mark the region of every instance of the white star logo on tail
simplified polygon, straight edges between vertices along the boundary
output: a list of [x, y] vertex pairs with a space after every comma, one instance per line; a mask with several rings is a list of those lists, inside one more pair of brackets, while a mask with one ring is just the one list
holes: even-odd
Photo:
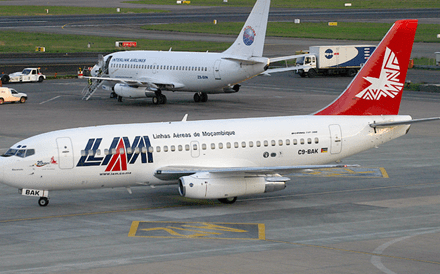
[[398, 78], [400, 75], [400, 67], [397, 59], [394, 53], [388, 48], [386, 48], [385, 57], [383, 61], [382, 67], [379, 78], [369, 77], [365, 77], [363, 78], [371, 83], [368, 87], [356, 95], [356, 97], [368, 100], [379, 100], [382, 96], [394, 98], [403, 88], [404, 84], [400, 82]]

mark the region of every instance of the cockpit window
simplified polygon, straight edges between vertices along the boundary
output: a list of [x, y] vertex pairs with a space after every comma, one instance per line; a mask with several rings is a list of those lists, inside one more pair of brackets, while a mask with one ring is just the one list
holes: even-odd
[[2, 155], [2, 157], [6, 157], [15, 156], [23, 158], [28, 157], [35, 154], [35, 149], [18, 149], [10, 148], [6, 153]]
[[25, 157], [26, 151], [25, 149], [21, 149], [17, 151], [16, 156], [23, 158]]

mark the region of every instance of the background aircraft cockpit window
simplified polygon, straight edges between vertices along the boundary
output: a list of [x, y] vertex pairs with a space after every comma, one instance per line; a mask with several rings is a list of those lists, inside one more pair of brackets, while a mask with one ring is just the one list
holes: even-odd
[[11, 148], [4, 154], [0, 156], [4, 157], [17, 156], [23, 158], [28, 157], [35, 154], [35, 149], [15, 149]]

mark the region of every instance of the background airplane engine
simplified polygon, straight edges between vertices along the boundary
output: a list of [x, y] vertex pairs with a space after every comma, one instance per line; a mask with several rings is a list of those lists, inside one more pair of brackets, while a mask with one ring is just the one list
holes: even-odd
[[135, 87], [124, 84], [119, 83], [114, 85], [114, 92], [118, 95], [124, 97], [130, 97], [134, 98], [147, 97], [147, 91], [145, 87]]
[[202, 173], [200, 174], [196, 174], [189, 176], [184, 176], [179, 179], [179, 192], [181, 196], [189, 198], [200, 199], [221, 199], [246, 195], [257, 194], [276, 191], [285, 189], [286, 185], [286, 181], [273, 181], [269, 179], [277, 177], [227, 177], [227, 178], [207, 173]]

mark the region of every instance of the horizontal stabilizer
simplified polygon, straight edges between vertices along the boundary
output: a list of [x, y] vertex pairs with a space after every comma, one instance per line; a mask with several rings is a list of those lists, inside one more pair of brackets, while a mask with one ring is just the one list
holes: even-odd
[[377, 127], [387, 127], [399, 125], [409, 125], [415, 123], [423, 122], [427, 122], [431, 121], [440, 120], [440, 117], [431, 117], [433, 118], [429, 118], [415, 119], [403, 121], [387, 122], [374, 123], [370, 124], [370, 127], [374, 128]]

